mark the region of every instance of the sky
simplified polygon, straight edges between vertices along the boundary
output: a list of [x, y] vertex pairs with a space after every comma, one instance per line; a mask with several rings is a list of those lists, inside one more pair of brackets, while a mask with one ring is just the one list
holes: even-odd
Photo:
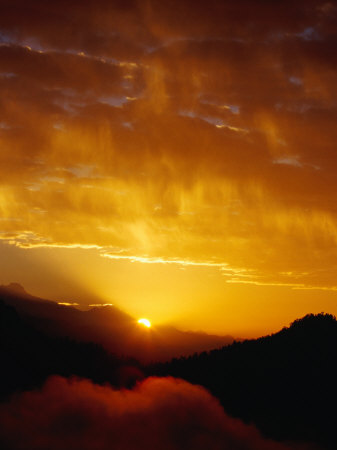
[[220, 1], [160, 0], [66, 0], [0, 0], [0, 283], [19, 282], [32, 294], [57, 300], [77, 302], [81, 308], [93, 303], [113, 303], [136, 317], [147, 317], [154, 323], [172, 323], [182, 328], [251, 337], [274, 331], [309, 312], [337, 312], [337, 175], [336, 2], [315, 0], [280, 1], [254, 0]]

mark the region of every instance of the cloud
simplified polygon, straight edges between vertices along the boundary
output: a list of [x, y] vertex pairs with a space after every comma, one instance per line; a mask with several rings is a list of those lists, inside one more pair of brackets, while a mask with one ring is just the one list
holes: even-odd
[[226, 415], [216, 399], [203, 388], [178, 379], [168, 378], [148, 378], [131, 390], [114, 390], [110, 387], [94, 385], [89, 380], [67, 379], [59, 377], [51, 377], [40, 391], [27, 392], [13, 397], [10, 403], [0, 407], [0, 437], [7, 450], [46, 450], [59, 450], [65, 448], [75, 450], [102, 450], [114, 448], [126, 450], [156, 449], [167, 450], [196, 450], [200, 449], [221, 450], [285, 450], [291, 448], [263, 438], [254, 427]]
[[[26, 248], [40, 245], [118, 247], [136, 259], [145, 261], [174, 260], [197, 264], [215, 259], [216, 264], [244, 268], [269, 283], [302, 283], [309, 286], [333, 286], [336, 278], [329, 273], [337, 260], [337, 218], [335, 202], [337, 161], [335, 153], [337, 108], [336, 83], [336, 9], [334, 3], [318, 0], [273, 2], [242, 0], [235, 2], [157, 1], [88, 1], [81, 4], [74, 0], [54, 2], [3, 0], [0, 21], [0, 147], [0, 209], [2, 234], [15, 236], [10, 242], [21, 246], [24, 234]], [[312, 273], [306, 279], [279, 279], [277, 272]]]

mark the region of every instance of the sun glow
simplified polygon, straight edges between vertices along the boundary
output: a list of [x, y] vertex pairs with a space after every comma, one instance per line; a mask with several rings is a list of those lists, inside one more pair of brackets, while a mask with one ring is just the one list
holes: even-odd
[[148, 319], [144, 318], [142, 318], [138, 320], [138, 323], [148, 328], [152, 327], [151, 326], [151, 322]]

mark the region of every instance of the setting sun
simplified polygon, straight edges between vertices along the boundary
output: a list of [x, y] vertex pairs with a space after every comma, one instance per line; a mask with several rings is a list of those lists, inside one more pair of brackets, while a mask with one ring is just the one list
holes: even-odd
[[151, 327], [151, 323], [148, 319], [144, 318], [142, 318], [138, 320], [138, 323], [145, 326], [145, 327], [149, 328]]

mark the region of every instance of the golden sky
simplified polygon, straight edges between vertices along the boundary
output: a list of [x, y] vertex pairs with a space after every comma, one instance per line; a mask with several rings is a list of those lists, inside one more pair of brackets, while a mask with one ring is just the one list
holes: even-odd
[[252, 0], [224, 1], [154, 0], [84, 1], [0, 0], [0, 282], [20, 281], [31, 293], [55, 299], [70, 299], [84, 306], [93, 301], [109, 300], [134, 315], [149, 317], [154, 323], [171, 322], [184, 328], [251, 336], [269, 332], [308, 312], [337, 312], [337, 156], [336, 2], [314, 0], [282, 1]]

